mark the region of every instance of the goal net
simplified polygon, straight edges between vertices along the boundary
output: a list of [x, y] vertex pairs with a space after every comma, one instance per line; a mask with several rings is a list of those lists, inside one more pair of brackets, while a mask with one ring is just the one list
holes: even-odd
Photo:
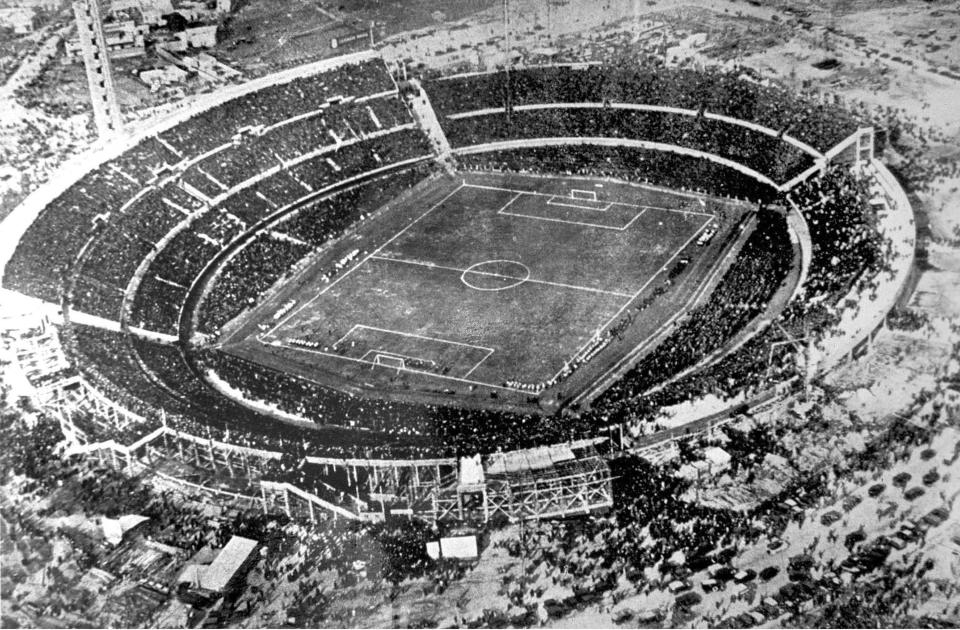
[[596, 191], [586, 190], [571, 189], [570, 193], [570, 197], [574, 199], [592, 201], [597, 201], [597, 196]]

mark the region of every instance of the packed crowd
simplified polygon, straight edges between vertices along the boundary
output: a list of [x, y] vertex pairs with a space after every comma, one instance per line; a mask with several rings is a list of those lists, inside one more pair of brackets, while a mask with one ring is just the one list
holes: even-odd
[[641, 111], [622, 108], [546, 108], [515, 110], [508, 116], [503, 112], [453, 119], [443, 119], [444, 128], [452, 146], [457, 147], [514, 139], [570, 137], [601, 138], [618, 138], [674, 145], [706, 152], [746, 166], [781, 184], [813, 165], [812, 156], [776, 137], [741, 126], [710, 118], [657, 111]]
[[346, 99], [392, 91], [395, 86], [382, 60], [376, 59], [311, 76], [299, 77], [287, 83], [276, 84], [255, 92], [244, 95], [201, 113], [182, 124], [160, 134], [161, 138], [185, 155], [199, 156], [214, 148], [231, 142], [235, 134], [244, 127], [269, 126], [314, 111], [325, 104], [339, 102]]
[[[413, 129], [357, 140], [411, 120], [403, 105], [391, 98], [343, 102], [333, 96], [352, 92], [343, 85], [373, 86], [335, 72], [270, 88], [210, 110], [225, 118], [213, 126], [201, 116], [144, 143], [70, 188], [57, 202], [59, 213], [47, 209], [23, 241], [21, 259], [36, 262], [30, 234], [55, 228], [77, 242], [57, 249], [56, 278], [44, 278], [42, 294], [59, 296], [60, 274], [71, 270], [71, 253], [94, 236], [68, 287], [77, 307], [98, 314], [117, 314], [129, 277], [162, 234], [193, 212], [193, 223], [175, 236], [153, 260], [132, 303], [132, 324], [175, 335], [183, 299], [203, 269], [236, 237], [294, 201], [359, 173], [429, 153], [425, 138]], [[761, 312], [785, 274], [786, 233], [771, 213], [763, 213], [759, 227], [715, 294], [624, 380], [614, 386], [591, 413], [564, 419], [354, 398], [216, 351], [184, 357], [179, 348], [75, 326], [68, 345], [95, 384], [119, 395], [120, 400], [155, 423], [158, 409], [167, 409], [174, 422], [218, 425], [223, 417], [237, 418], [232, 435], [297, 431], [271, 421], [267, 430], [260, 414], [213, 391], [199, 376], [208, 369], [253, 400], [314, 420], [321, 432], [301, 435], [320, 452], [372, 455], [473, 453], [580, 437], [612, 422], [648, 422], [661, 404], [708, 392], [730, 396], [793, 373], [787, 350], [770, 353], [781, 333], [766, 329], [731, 355], [648, 396], [640, 395], [670, 375], [685, 371], [708, 351], [721, 347], [741, 326]], [[516, 72], [512, 105], [549, 102], [652, 102], [735, 116], [827, 146], [848, 134], [851, 118], [825, 115], [818, 105], [774, 98], [779, 91], [723, 74], [706, 76], [689, 70], [648, 69], [621, 71], [593, 67], [533, 69]], [[201, 330], [212, 333], [257, 299], [284, 273], [316, 247], [340, 234], [386, 195], [377, 181], [292, 212], [230, 260], [199, 312]], [[466, 166], [601, 175], [682, 188], [693, 182], [706, 192], [768, 203], [776, 192], [751, 178], [705, 159], [616, 147], [578, 147], [576, 151], [552, 147], [465, 157]], [[797, 192], [793, 200], [808, 219], [816, 248], [809, 294], [837, 291], [871, 265], [878, 241], [865, 201], [863, 185], [838, 169]], [[599, 108], [584, 110], [513, 111], [510, 133], [542, 134], [561, 125], [571, 134], [616, 134], [638, 126], [716, 146], [758, 144], [751, 131], [706, 118]], [[428, 89], [440, 114], [503, 104], [499, 75], [484, 75], [465, 82], [458, 79], [430, 82]], [[340, 148], [285, 169], [233, 194], [220, 206], [203, 212], [201, 195], [217, 196], [280, 157], [291, 158], [306, 151], [302, 126], [312, 120], [319, 136], [307, 143], [344, 143]], [[163, 167], [223, 145], [227, 146], [186, 171], [182, 187], [171, 181], [142, 195], [118, 217], [94, 221], [92, 212], [115, 209], [117, 199], [129, 199]], [[51, 266], [19, 264], [17, 254], [8, 274], [21, 279]], [[410, 185], [423, 173], [414, 171], [385, 180], [391, 191]], [[76, 216], [90, 221], [90, 231], [71, 229]], [[456, 143], [461, 122], [446, 121]], [[500, 133], [463, 122], [474, 133]], [[797, 154], [782, 163], [800, 168]], [[789, 308], [787, 318], [808, 317]], [[365, 440], [349, 429], [365, 429]], [[854, 204], [861, 212], [844, 212]]]
[[820, 177], [809, 180], [793, 189], [789, 195], [790, 201], [796, 205], [805, 219], [811, 235], [813, 254], [805, 289], [812, 295], [823, 295], [833, 303], [847, 292], [856, 278], [866, 271], [875, 271], [879, 269], [883, 256], [881, 238], [876, 229], [876, 212], [871, 206], [868, 182], [856, 176], [847, 168], [837, 166], [829, 169]]
[[777, 212], [761, 210], [754, 230], [706, 304], [695, 309], [652, 351], [641, 359], [624, 377], [603, 393], [594, 406], [606, 409], [630, 404], [631, 399], [689, 367], [722, 346], [748, 322], [762, 312], [773, 295], [782, 284], [790, 268], [791, 246], [784, 217]]
[[[705, 368], [672, 381], [646, 397], [640, 394], [663, 381], [665, 375], [683, 371], [704, 356], [704, 348], [718, 349], [745, 323], [757, 315], [780, 284], [788, 267], [783, 251], [790, 251], [782, 215], [763, 211], [756, 230], [712, 297], [621, 382], [615, 384], [590, 413], [570, 418], [544, 417], [349, 397], [292, 375], [280, 373], [251, 362], [217, 352], [208, 352], [199, 357], [198, 369], [211, 371], [253, 401], [277, 406], [281, 411], [312, 419], [323, 432], [302, 437], [316, 452], [365, 456], [412, 456], [482, 452], [591, 435], [599, 427], [624, 422], [633, 427], [654, 420], [660, 407], [710, 393], [726, 398], [772, 384], [796, 374], [797, 365], [783, 329], [798, 331], [812, 322], [824, 327], [834, 321], [826, 304], [819, 308], [789, 306], [780, 317], [780, 326], [766, 328], [729, 355]], [[227, 414], [236, 419], [231, 429], [233, 439], [249, 426], [252, 433], [272, 433], [254, 412], [214, 393], [186, 368], [178, 349], [137, 340], [139, 358], [162, 378], [163, 388], [141, 377], [135, 384], [137, 370], [122, 369], [115, 377], [133, 398], [139, 386], [153, 392], [157, 404], [170, 404], [174, 413], [204, 424], [209, 417]], [[816, 232], [817, 238], [841, 240], [861, 236], [859, 229], [836, 232]], [[121, 357], [130, 350], [118, 335], [110, 344]], [[271, 423], [276, 435], [295, 429]], [[844, 245], [824, 242], [821, 247], [831, 252]], [[363, 428], [365, 439], [358, 440], [350, 430]], [[390, 435], [392, 444], [386, 447], [379, 436]], [[822, 288], [810, 296], [824, 295]]]
[[269, 232], [258, 235], [255, 240], [230, 259], [220, 272], [199, 310], [198, 328], [201, 332], [214, 333], [243, 310], [259, 302], [260, 297], [282, 276], [292, 269], [297, 262], [324, 243], [341, 235], [348, 228], [381, 205], [384, 199], [392, 199], [424, 178], [430, 171], [416, 168], [389, 177], [377, 179], [303, 207], [291, 214]]
[[[151, 137], [82, 177], [46, 207], [23, 237], [5, 271], [4, 285], [41, 299], [57, 301], [74, 290], [66, 279], [75, 274], [83, 309], [116, 319], [119, 302], [117, 289], [125, 288], [139, 262], [174, 225], [205, 207], [207, 197], [214, 197], [268, 169], [280, 167], [282, 160], [300, 159], [305, 153], [328, 147], [331, 159], [303, 162], [296, 168], [307, 177], [305, 184], [281, 171], [274, 188], [288, 195], [299, 190], [299, 197], [316, 188], [338, 181], [361, 169], [375, 168], [406, 157], [430, 153], [410, 130], [380, 141], [375, 137], [412, 123], [412, 119], [398, 98], [387, 96], [357, 102], [355, 97], [388, 92], [394, 87], [382, 61], [371, 61], [269, 87], [227, 102], [190, 119], [157, 137]], [[171, 168], [213, 151], [180, 174]], [[271, 182], [264, 182], [262, 188], [267, 191]], [[85, 260], [76, 262], [82, 250]]]
[[775, 189], [733, 169], [708, 160], [687, 155], [648, 150], [631, 147], [615, 147], [588, 145], [528, 148], [498, 151], [461, 156], [458, 160], [462, 166], [469, 169], [609, 177], [657, 185], [680, 190], [687, 190], [694, 186], [696, 191], [714, 195], [763, 202], [775, 200], [777, 194]]
[[662, 65], [662, 61], [648, 60], [646, 66], [551, 66], [513, 69], [509, 74], [509, 92], [504, 72], [427, 81], [425, 85], [433, 105], [440, 116], [488, 108], [504, 107], [509, 93], [510, 106], [546, 103], [604, 102], [661, 105], [709, 112], [755, 123], [799, 139], [824, 152], [857, 130], [857, 121], [851, 114], [836, 106], [808, 101], [784, 89], [755, 80], [745, 80], [740, 70], [723, 70], [713, 67], [707, 72], [689, 68], [673, 68]]

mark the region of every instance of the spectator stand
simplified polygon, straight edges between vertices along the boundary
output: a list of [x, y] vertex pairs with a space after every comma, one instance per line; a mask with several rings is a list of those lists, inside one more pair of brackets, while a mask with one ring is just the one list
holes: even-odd
[[[585, 440], [562, 445], [494, 454], [480, 466], [477, 458], [472, 476], [467, 479], [468, 462], [461, 461], [459, 471], [455, 460], [447, 458], [428, 460], [374, 460], [306, 456], [301, 463], [328, 469], [342, 469], [357, 487], [356, 500], [338, 504], [288, 482], [265, 479], [271, 468], [264, 464], [283, 460], [284, 453], [239, 446], [177, 431], [164, 425], [126, 447], [114, 440], [69, 446], [65, 455], [94, 457], [102, 464], [137, 475], [158, 475], [162, 482], [234, 501], [255, 501], [255, 497], [195, 483], [155, 470], [160, 458], [172, 458], [214, 470], [228, 470], [230, 475], [256, 479], [264, 512], [278, 508], [289, 516], [313, 522], [330, 517], [373, 522], [382, 520], [389, 514], [414, 516], [434, 522], [453, 520], [483, 522], [502, 517], [512, 521], [571, 516], [612, 507], [612, 478], [605, 460], [596, 449], [605, 439]], [[360, 486], [366, 485], [365, 498], [360, 498]], [[368, 507], [379, 502], [380, 511]]]
[[432, 521], [488, 522], [492, 519], [505, 519], [513, 523], [531, 519], [562, 518], [610, 509], [613, 505], [612, 474], [606, 461], [594, 447], [606, 439], [593, 439], [566, 444], [492, 454], [471, 479], [464, 472], [469, 469], [462, 460], [456, 485], [436, 486], [429, 496]]
[[[461, 483], [462, 479], [441, 474], [441, 469], [425, 483], [410, 484], [409, 476], [416, 478], [427, 469], [415, 463], [408, 466], [386, 466], [392, 471], [384, 474], [384, 465], [355, 465], [352, 472], [341, 470], [337, 474], [346, 478], [345, 488], [358, 491], [354, 499], [347, 499], [347, 506], [352, 500], [354, 513], [360, 518], [362, 514], [377, 514], [368, 510], [369, 499], [381, 503], [379, 515], [386, 513], [388, 502], [391, 510], [413, 510], [411, 500], [425, 501], [429, 498], [431, 513], [425, 509], [418, 513], [432, 514], [434, 519], [459, 517], [490, 518], [490, 514], [500, 513], [510, 518], [510, 503], [504, 498], [519, 495], [529, 491], [525, 485], [532, 477], [533, 489], [538, 491], [541, 473], [550, 485], [559, 479], [556, 494], [544, 498], [532, 497], [529, 504], [536, 506], [556, 506], [558, 501], [575, 509], [603, 504], [605, 500], [602, 489], [594, 498], [584, 491], [584, 484], [577, 484], [573, 490], [566, 487], [561, 480], [566, 476], [555, 472], [567, 465], [564, 461], [556, 462], [551, 458], [549, 466], [530, 466], [529, 455], [524, 455], [529, 462], [513, 471], [507, 471], [507, 465], [503, 465], [505, 480], [501, 480], [500, 485], [492, 488], [486, 481], [481, 489], [475, 478], [468, 483]], [[122, 446], [128, 440], [123, 436], [89, 444], [79, 449], [88, 455], [95, 453], [119, 467], [134, 470], [141, 466], [150, 467], [151, 459], [174, 458], [202, 468], [231, 476], [248, 478], [259, 483], [287, 484], [282, 487], [271, 487], [271, 497], [281, 496], [288, 512], [294, 509], [289, 503], [304, 500], [310, 505], [305, 510], [315, 518], [314, 507], [328, 503], [342, 509], [344, 503], [331, 500], [308, 491], [309, 486], [300, 486], [301, 481], [312, 482], [319, 493], [329, 484], [313, 479], [299, 479], [300, 474], [283, 468], [289, 461], [282, 461], [287, 450], [266, 451], [230, 444], [229, 431], [223, 436], [223, 441], [214, 441], [210, 436], [206, 439], [162, 426], [129, 447]], [[854, 348], [861, 342], [864, 334], [868, 336], [882, 323], [887, 309], [882, 308], [891, 293], [894, 301], [902, 289], [901, 272], [909, 273], [913, 258], [912, 246], [915, 236], [909, 205], [903, 192], [882, 165], [876, 163], [873, 170], [888, 205], [886, 213], [881, 216], [881, 224], [890, 237], [897, 236], [898, 249], [897, 266], [889, 278], [880, 278], [875, 286], [864, 287], [865, 282], [851, 290], [844, 300], [867, 304], [866, 296], [876, 292], [879, 306], [845, 312], [841, 322], [840, 342], [827, 346], [833, 354], [852, 343]], [[867, 138], [868, 131], [862, 129], [839, 144], [836, 151], [827, 151], [828, 156], [842, 163], [852, 162], [857, 169], [869, 155], [871, 144]], [[572, 477], [588, 479], [602, 488], [610, 474], [584, 464], [585, 468], [571, 473]], [[30, 223], [23, 225], [28, 212], [14, 211], [17, 218], [10, 224], [16, 227], [24, 225], [15, 238], [17, 242]], [[293, 474], [296, 482], [282, 481], [272, 482], [262, 478], [267, 474], [274, 474], [281, 479]], [[78, 426], [78, 417], [71, 417], [66, 420], [79, 430], [72, 432], [78, 438], [86, 432]], [[183, 157], [182, 150], [162, 139], [158, 139], [168, 150]], [[774, 396], [783, 393], [782, 384], [763, 391], [759, 396], [767, 396], [772, 389]], [[225, 200], [232, 189], [235, 193], [240, 191], [239, 186], [215, 195], [215, 199]], [[119, 329], [119, 323], [99, 320], [97, 325]], [[298, 466], [308, 464], [303, 455], [296, 455], [294, 463]], [[700, 424], [683, 426], [682, 433], [686, 434], [692, 429], [696, 430]], [[707, 430], [717, 422], [706, 418], [702, 425]], [[142, 189], [133, 197], [138, 201], [148, 194]], [[367, 499], [360, 499], [359, 490], [365, 484]], [[146, 427], [156, 427], [155, 421], [141, 419]], [[179, 419], [175, 422], [183, 422], [183, 426], [190, 426], [194, 419]], [[66, 398], [62, 401], [61, 408], [69, 406], [72, 399]], [[585, 452], [585, 459], [594, 460], [593, 454]], [[520, 472], [516, 479], [510, 476], [510, 472]], [[667, 432], [668, 439], [680, 434]], [[415, 491], [409, 490], [411, 485], [422, 488]], [[8, 257], [3, 260], [2, 268], [9, 261]], [[879, 325], [874, 321], [879, 313]], [[497, 474], [490, 474], [491, 479], [497, 478]], [[522, 511], [513, 513], [524, 517]], [[263, 503], [267, 504], [266, 497], [262, 495]], [[816, 170], [808, 169], [808, 176]], [[12, 233], [4, 229], [4, 236]], [[0, 248], [12, 252], [14, 248]], [[304, 495], [315, 497], [315, 502]], [[276, 83], [274, 77], [268, 85]], [[265, 181], [265, 176], [255, 181]], [[266, 444], [270, 438], [263, 437]], [[282, 467], [278, 473], [277, 464]], [[122, 427], [114, 426], [113, 431]], [[221, 104], [226, 99], [216, 101]], [[831, 365], [828, 360], [823, 365]], [[894, 207], [889, 206], [893, 199]], [[208, 109], [211, 105], [197, 111]], [[256, 177], [263, 175], [262, 170]]]
[[452, 149], [454, 156], [469, 155], [508, 150], [554, 146], [578, 146], [589, 145], [615, 147], [626, 147], [659, 151], [684, 155], [707, 160], [738, 171], [780, 192], [782, 188], [768, 177], [752, 169], [732, 160], [716, 155], [695, 149], [649, 141], [624, 138], [587, 137], [549, 137], [545, 138], [521, 139], [493, 142]]
[[[152, 137], [182, 158], [184, 154], [161, 138], [159, 134], [227, 102], [275, 85], [280, 85], [317, 74], [331, 71], [341, 67], [380, 59], [376, 52], [367, 50], [323, 60], [223, 89], [211, 94], [202, 95], [186, 104], [181, 109], [136, 127], [136, 133], [116, 139], [110, 143], [94, 145], [91, 150], [66, 161], [51, 177], [49, 182], [33, 191], [3, 222], [3, 228], [0, 232], [0, 278], [6, 277], [9, 263], [24, 235], [44, 210], [79, 180]], [[374, 95], [378, 96], [397, 92], [394, 84], [394, 89]], [[384, 68], [384, 77], [392, 83], [392, 79]]]
[[[516, 112], [556, 109], [600, 109], [606, 111], [620, 110], [676, 114], [694, 119], [703, 118], [741, 127], [775, 138], [798, 149], [817, 162], [824, 160], [824, 154], [808, 144], [786, 134], [782, 134], [773, 129], [753, 122], [715, 113], [665, 105], [619, 102], [579, 102], [577, 103], [544, 103], [517, 105], [510, 110]], [[505, 113], [505, 108], [495, 107], [450, 114], [444, 117], [448, 120], [454, 120]], [[806, 178], [798, 175], [799, 180]]]
[[196, 328], [196, 309], [200, 307], [217, 277], [228, 263], [259, 237], [282, 226], [283, 222], [309, 203], [331, 196], [383, 175], [400, 172], [432, 159], [433, 155], [423, 155], [388, 164], [347, 177], [318, 190], [312, 191], [289, 202], [263, 217], [259, 222], [251, 226], [209, 260], [198, 275], [194, 278], [184, 299], [179, 320], [179, 329], [182, 338], [189, 339], [194, 335], [190, 332]]
[[879, 329], [886, 325], [886, 316], [902, 298], [902, 293], [909, 285], [908, 280], [913, 271], [917, 236], [913, 210], [906, 193], [886, 167], [877, 159], [873, 159], [863, 168], [885, 209], [880, 214], [878, 230], [893, 248], [891, 264], [892, 268], [887, 272], [880, 271], [874, 279], [875, 286], [854, 286], [838, 304], [854, 304], [852, 308], [845, 309], [837, 326], [817, 344], [815, 356], [816, 372], [821, 373], [828, 371], [843, 361], [851, 359], [855, 348], [866, 342], [867, 348]]

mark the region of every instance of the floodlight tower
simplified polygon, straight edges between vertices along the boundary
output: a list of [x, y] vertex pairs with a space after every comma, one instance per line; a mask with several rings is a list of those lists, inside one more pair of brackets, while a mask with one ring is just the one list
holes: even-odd
[[95, 123], [101, 139], [106, 139], [122, 131], [123, 125], [121, 114], [116, 97], [100, 11], [100, 0], [73, 0], [72, 4], [76, 21], [79, 40], [86, 70]]

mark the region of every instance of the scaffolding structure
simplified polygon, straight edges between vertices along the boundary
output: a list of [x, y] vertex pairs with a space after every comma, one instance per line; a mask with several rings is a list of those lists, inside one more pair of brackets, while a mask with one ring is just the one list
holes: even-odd
[[100, 0], [74, 0], [72, 4], [76, 21], [79, 40], [86, 70], [95, 123], [100, 139], [107, 139], [121, 132], [123, 128], [122, 116], [117, 101], [107, 47], [104, 36], [100, 7]]

